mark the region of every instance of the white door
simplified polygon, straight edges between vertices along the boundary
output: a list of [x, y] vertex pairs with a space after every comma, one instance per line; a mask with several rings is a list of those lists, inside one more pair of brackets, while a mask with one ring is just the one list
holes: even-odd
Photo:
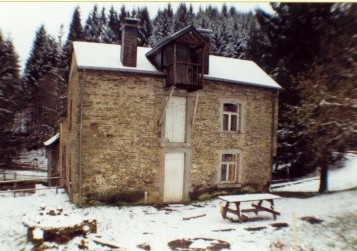
[[184, 153], [165, 153], [165, 173], [164, 178], [165, 176], [164, 185], [164, 202], [178, 202], [182, 201], [183, 197], [184, 174]]
[[185, 132], [186, 110], [186, 98], [182, 97], [171, 97], [166, 111], [165, 124], [165, 138], [166, 142], [185, 142]]

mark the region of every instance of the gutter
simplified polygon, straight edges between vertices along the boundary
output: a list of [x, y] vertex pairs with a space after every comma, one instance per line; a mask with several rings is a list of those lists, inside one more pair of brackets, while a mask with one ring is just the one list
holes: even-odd
[[275, 91], [274, 91], [271, 99], [272, 103], [272, 118], [271, 135], [271, 161], [270, 170], [270, 182], [271, 184], [272, 176], [272, 172], [274, 161], [273, 163], [274, 149], [274, 145], [278, 144], [277, 143], [275, 140], [276, 123], [275, 119], [276, 113], [275, 102], [276, 104], [276, 98], [278, 97], [279, 91], [277, 90]]
[[86, 69], [89, 70], [108, 71], [120, 72], [131, 73], [135, 73], [152, 75], [161, 76], [166, 76], [166, 73], [158, 71], [142, 70], [138, 69], [124, 68], [120, 68], [102, 67], [98, 67], [82, 66], [78, 66], [77, 68], [85, 71]]
[[274, 86], [261, 84], [257, 83], [246, 82], [234, 80], [226, 79], [215, 77], [210, 76], [205, 74], [204, 79], [214, 81], [218, 81], [235, 84], [239, 84], [249, 86], [258, 87], [266, 89], [269, 89], [278, 90], [283, 88], [279, 86]]
[[84, 87], [85, 73], [86, 73], [84, 68], [83, 75], [83, 77], [80, 82], [80, 115], [79, 142], [79, 207], [82, 207], [82, 144], [83, 126], [83, 122], [82, 124], [83, 118], [83, 105]]

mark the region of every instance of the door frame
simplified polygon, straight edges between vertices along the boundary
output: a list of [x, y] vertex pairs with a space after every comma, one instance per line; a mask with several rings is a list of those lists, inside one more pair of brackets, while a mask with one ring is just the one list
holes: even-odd
[[190, 175], [191, 163], [191, 153], [189, 149], [185, 148], [183, 148], [165, 147], [162, 152], [162, 178], [161, 187], [162, 201], [165, 202], [164, 200], [165, 188], [165, 155], [168, 153], [183, 153], [184, 155], [184, 160], [183, 179], [183, 185], [182, 198], [181, 202], [188, 201], [189, 201], [189, 191], [191, 183]]
[[[166, 152], [164, 156], [164, 182], [163, 201], [169, 203], [173, 203], [180, 202], [183, 200], [184, 190], [184, 184], [185, 176], [184, 178], [185, 168], [185, 153], [181, 152], [177, 152], [171, 151], [173, 152]], [[178, 171], [177, 176], [181, 176], [182, 174], [182, 180], [178, 181], [181, 183], [176, 182], [174, 183], [175, 187], [170, 187], [170, 190], [175, 190], [167, 195], [166, 193], [167, 180], [168, 178], [170, 182], [171, 181], [175, 180], [175, 177], [168, 177], [166, 171], [167, 173], [167, 156], [173, 154], [171, 155], [175, 154], [180, 156], [180, 164], [182, 160], [182, 167], [180, 166]], [[172, 200], [170, 196], [173, 192], [174, 196], [172, 197], [176, 197], [178, 192], [180, 196], [180, 198], [176, 200], [176, 199]], [[182, 189], [179, 192], [178, 189]], [[183, 157], [183, 158], [181, 161], [181, 157]], [[166, 197], [169, 196], [169, 198]]]

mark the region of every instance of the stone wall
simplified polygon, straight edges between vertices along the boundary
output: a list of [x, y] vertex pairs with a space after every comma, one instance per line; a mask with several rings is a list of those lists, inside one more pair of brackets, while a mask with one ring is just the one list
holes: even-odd
[[125, 200], [130, 201], [132, 196], [138, 199], [144, 198], [144, 193], [148, 192], [151, 200], [158, 196], [156, 184], [158, 161], [159, 142], [158, 121], [162, 112], [160, 92], [163, 85], [163, 77], [153, 77], [140, 75], [136, 76], [121, 73], [111, 72], [92, 71], [85, 73], [84, 80], [83, 126], [82, 153], [82, 170], [83, 194], [89, 199], [108, 201]]
[[[272, 139], [275, 140], [274, 135], [272, 138], [272, 97], [276, 97], [275, 93], [266, 89], [226, 83], [221, 82], [205, 81], [204, 89], [201, 92], [198, 103], [196, 116], [192, 134], [192, 143], [191, 178], [192, 190], [217, 185], [220, 187], [236, 187], [243, 191], [265, 191], [270, 181], [271, 169], [271, 150]], [[243, 104], [242, 109], [242, 125], [244, 128], [241, 133], [220, 132], [220, 100], [229, 99], [237, 100]], [[219, 168], [219, 154], [224, 150], [229, 150], [234, 149], [238, 150], [241, 156], [238, 173], [238, 184], [228, 185], [220, 185], [217, 179]]]
[[[63, 144], [65, 144], [65, 158], [61, 161], [65, 161], [65, 170], [62, 171], [65, 173], [65, 186], [68, 193], [72, 201], [77, 204], [81, 204], [79, 201], [79, 194], [80, 192], [79, 185], [81, 181], [80, 168], [80, 142], [81, 120], [81, 104], [82, 94], [81, 87], [83, 83], [81, 75], [84, 74], [77, 71], [76, 67], [75, 57], [73, 57], [72, 66], [68, 88], [67, 118], [62, 128], [62, 135], [65, 135], [65, 139], [62, 139], [60, 146], [63, 151]], [[60, 155], [62, 157], [61, 152]], [[62, 162], [60, 163], [62, 166]]]

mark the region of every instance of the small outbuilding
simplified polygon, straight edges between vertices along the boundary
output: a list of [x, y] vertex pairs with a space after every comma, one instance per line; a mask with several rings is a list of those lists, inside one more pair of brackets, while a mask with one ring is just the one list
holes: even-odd
[[[58, 177], [59, 175], [58, 167], [59, 161], [59, 141], [60, 135], [61, 134], [57, 133], [56, 134], [46, 141], [44, 143], [46, 153], [47, 161], [47, 168], [48, 176], [49, 178]], [[48, 185], [51, 186], [55, 186], [59, 185], [59, 180], [53, 179], [49, 179], [48, 181]]]

